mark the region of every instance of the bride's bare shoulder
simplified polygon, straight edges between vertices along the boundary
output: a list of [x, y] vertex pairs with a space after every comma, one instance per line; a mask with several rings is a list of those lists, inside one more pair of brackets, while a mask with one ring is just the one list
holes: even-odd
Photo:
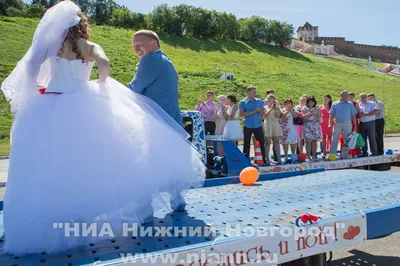
[[81, 38], [81, 39], [78, 40], [78, 45], [81, 51], [84, 51], [93, 49], [93, 48], [95, 44], [87, 40]]
[[94, 49], [95, 48], [100, 46], [97, 44], [84, 39], [80, 39], [78, 42], [78, 45], [83, 54], [88, 57], [91, 57], [92, 53]]
[[78, 43], [79, 47], [81, 50], [82, 54], [86, 60], [92, 61], [96, 61], [97, 63], [98, 64], [109, 65], [109, 61], [104, 51], [101, 47], [101, 46], [97, 44], [84, 39], [80, 39]]

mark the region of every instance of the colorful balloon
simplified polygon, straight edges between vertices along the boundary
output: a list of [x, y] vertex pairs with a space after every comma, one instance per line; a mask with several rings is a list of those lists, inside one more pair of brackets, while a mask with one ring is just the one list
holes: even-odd
[[259, 176], [259, 172], [256, 168], [252, 167], [247, 167], [241, 171], [239, 178], [241, 183], [245, 185], [249, 185], [254, 183], [258, 180]]

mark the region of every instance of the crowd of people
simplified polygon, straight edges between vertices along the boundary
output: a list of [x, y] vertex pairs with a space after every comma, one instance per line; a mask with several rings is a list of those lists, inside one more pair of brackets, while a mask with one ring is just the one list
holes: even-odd
[[[269, 165], [272, 159], [278, 164], [289, 161], [289, 150], [293, 154], [305, 153], [309, 161], [317, 161], [318, 142], [320, 146], [322, 159], [326, 158], [328, 154], [336, 154], [340, 143], [340, 159], [369, 156], [369, 149], [372, 156], [384, 154], [383, 136], [384, 132], [384, 104], [376, 98], [373, 93], [361, 93], [357, 101], [355, 93], [345, 91], [340, 92], [338, 100], [334, 102], [331, 95], [325, 94], [320, 105], [314, 95], [305, 94], [298, 98], [298, 105], [290, 98], [284, 100], [282, 106], [276, 97], [274, 90], [267, 90], [265, 100], [258, 98], [256, 87], [247, 87], [247, 97], [238, 102], [237, 98], [234, 94], [217, 96], [217, 102], [214, 102], [214, 95], [213, 91], [207, 91], [205, 101], [199, 100], [195, 110], [201, 112], [205, 122], [205, 134], [210, 135], [218, 135], [233, 141], [237, 144], [243, 140], [243, 152], [249, 159], [251, 140], [254, 144], [259, 142], [264, 164]], [[366, 145], [362, 148], [349, 149], [346, 145], [346, 139], [353, 132], [357, 132], [362, 136]], [[281, 144], [283, 149], [284, 160], [281, 160]], [[269, 156], [272, 145], [273, 156]], [[243, 128], [239, 121], [242, 120]]]

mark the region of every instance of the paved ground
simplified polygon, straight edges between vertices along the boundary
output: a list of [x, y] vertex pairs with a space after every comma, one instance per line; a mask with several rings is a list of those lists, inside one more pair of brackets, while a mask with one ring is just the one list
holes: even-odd
[[[400, 266], [400, 232], [380, 239], [367, 241], [366, 243], [356, 246], [350, 249], [345, 249], [334, 252], [332, 261], [328, 266], [354, 266], [358, 265], [363, 266]], [[400, 137], [389, 137], [385, 139], [385, 148], [400, 149]], [[8, 160], [6, 159], [0, 161], [0, 182], [6, 182], [7, 176]], [[400, 177], [400, 167], [392, 167], [391, 172], [395, 172], [399, 173], [399, 179]], [[4, 188], [0, 188], [0, 200], [3, 200]]]
[[368, 241], [363, 244], [356, 246], [351, 249], [347, 249], [335, 251], [333, 255], [333, 261], [327, 265], [332, 266], [351, 266], [355, 265], [370, 266], [400, 266], [400, 232], [387, 237], [375, 240]]

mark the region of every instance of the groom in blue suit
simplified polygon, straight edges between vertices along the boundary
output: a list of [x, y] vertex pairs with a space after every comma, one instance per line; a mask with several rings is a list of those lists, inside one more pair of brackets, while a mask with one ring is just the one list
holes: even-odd
[[179, 124], [183, 126], [183, 120], [178, 100], [178, 76], [173, 64], [166, 54], [161, 51], [159, 38], [155, 32], [147, 30], [142, 30], [135, 33], [133, 37], [133, 48], [135, 52], [140, 58], [140, 62], [136, 74], [133, 79], [128, 85], [130, 89], [151, 99], [159, 105], [163, 109]]
[[[133, 37], [133, 48], [140, 60], [137, 71], [133, 79], [128, 85], [131, 90], [135, 92], [143, 95], [149, 98], [155, 102], [179, 124], [183, 127], [183, 119], [179, 105], [178, 98], [178, 76], [174, 66], [166, 54], [161, 51], [160, 46], [160, 41], [158, 36], [155, 32], [147, 30], [142, 30], [135, 33]], [[175, 188], [175, 184], [171, 184], [167, 189], [172, 195], [170, 202], [173, 210], [183, 211], [186, 205], [183, 197]], [[142, 208], [150, 208], [150, 206], [145, 206]]]

